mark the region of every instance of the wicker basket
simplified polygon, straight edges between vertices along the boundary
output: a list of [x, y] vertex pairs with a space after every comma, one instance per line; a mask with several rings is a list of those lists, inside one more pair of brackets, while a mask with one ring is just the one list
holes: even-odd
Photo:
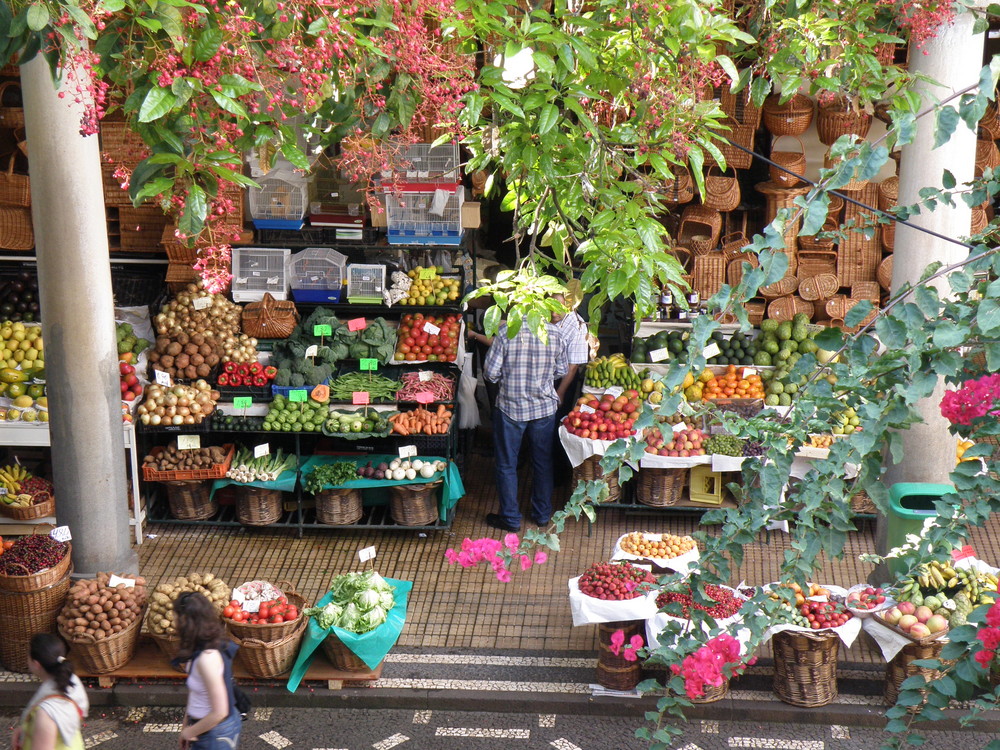
[[67, 550], [62, 560], [53, 567], [44, 569], [33, 574], [17, 575], [6, 575], [0, 574], [0, 591], [7, 592], [28, 593], [46, 589], [53, 584], [63, 579], [70, 567], [72, 551], [72, 544], [67, 541]]
[[30, 207], [31, 202], [30, 177], [26, 174], [19, 174], [14, 172], [16, 154], [11, 154], [6, 172], [0, 172], [0, 204], [9, 206]]
[[995, 101], [990, 101], [979, 124], [981, 135], [994, 140], [1000, 139], [1000, 109]]
[[600, 455], [587, 457], [580, 465], [572, 468], [572, 483], [574, 487], [581, 481], [594, 481], [603, 480], [607, 483], [608, 491], [608, 496], [605, 502], [609, 503], [618, 502], [621, 498], [621, 486], [619, 480], [619, 474], [617, 470], [609, 474], [605, 474], [600, 464]]
[[867, 316], [856, 326], [848, 328], [844, 322], [849, 311], [862, 300], [848, 297], [839, 293], [826, 302], [825, 310], [826, 314], [832, 321], [836, 321], [836, 325], [848, 332], [853, 332], [866, 325], [872, 321], [878, 312], [878, 304], [874, 303], [873, 308]]
[[102, 154], [102, 174], [105, 204], [109, 206], [133, 206], [127, 190], [122, 188], [122, 180], [115, 177], [115, 171], [120, 168], [131, 171], [141, 161], [149, 155], [150, 151], [141, 138], [125, 121], [105, 118], [100, 124], [100, 143]]
[[733, 93], [728, 85], [723, 85], [719, 95], [721, 109], [729, 118], [743, 126], [756, 130], [760, 123], [762, 114], [761, 108], [756, 106], [753, 102], [749, 85], [737, 93]]
[[666, 203], [681, 204], [690, 202], [694, 197], [694, 185], [692, 177], [689, 171], [685, 167], [675, 166], [672, 171], [675, 173], [674, 180], [668, 183], [662, 197]]
[[766, 303], [762, 301], [750, 301], [745, 304], [749, 323], [755, 327], [759, 327], [764, 317], [766, 309]]
[[[786, 187], [795, 186], [802, 182], [801, 176], [805, 173], [806, 163], [805, 148], [800, 138], [790, 135], [782, 135], [775, 138], [773, 144], [770, 158], [773, 163], [769, 168], [769, 173], [772, 181], [778, 185]], [[778, 142], [783, 138], [792, 138], [798, 142], [799, 151], [786, 151], [776, 149]]]
[[678, 243], [693, 250], [696, 255], [706, 254], [716, 248], [721, 233], [722, 223], [721, 214], [716, 210], [700, 204], [685, 207], [680, 220], [677, 238]]
[[626, 644], [635, 635], [645, 635], [645, 622], [640, 620], [616, 621], [598, 624], [599, 637], [596, 682], [607, 689], [625, 691], [634, 689], [641, 679], [642, 670], [640, 661], [629, 661], [625, 659], [623, 653], [615, 654], [611, 651], [611, 639], [614, 633], [622, 630]]
[[[765, 195], [766, 201], [765, 220], [768, 224], [774, 219], [780, 210], [786, 208], [793, 212], [793, 217], [799, 213], [794, 203], [795, 199], [809, 192], [810, 186], [785, 187], [769, 181], [755, 185], [755, 190]], [[783, 235], [787, 253], [793, 257], [798, 247], [798, 235], [801, 225], [801, 216], [786, 223]]]
[[898, 176], [892, 176], [878, 183], [878, 208], [882, 211], [890, 211], [896, 204], [898, 200], [899, 180]]
[[706, 684], [703, 689], [703, 695], [698, 698], [693, 698], [685, 696], [688, 701], [694, 704], [703, 704], [715, 702], [721, 700], [728, 694], [729, 684], [729, 680], [725, 679], [722, 684], [718, 686], [714, 686]]
[[769, 303], [767, 313], [769, 318], [780, 321], [789, 321], [793, 319], [796, 314], [805, 314], [811, 319], [816, 311], [813, 303], [795, 295], [791, 295], [775, 299]]
[[850, 501], [851, 512], [856, 515], [876, 515], [879, 511], [865, 490], [860, 490], [851, 497]]
[[884, 695], [886, 703], [894, 705], [898, 698], [900, 686], [907, 677], [922, 675], [928, 682], [938, 679], [942, 673], [937, 670], [912, 666], [913, 661], [924, 659], [938, 659], [945, 642], [939, 639], [925, 644], [909, 643], [900, 650], [894, 658], [886, 664], [886, 682]]
[[972, 235], [978, 234], [985, 230], [990, 221], [989, 216], [986, 210], [978, 207], [974, 207], [971, 212], [970, 231]]
[[[858, 191], [864, 189], [870, 181], [866, 179], [860, 179], [856, 177], [859, 166], [852, 171], [851, 178], [839, 188], [846, 191]], [[828, 150], [824, 157], [824, 166], [828, 169], [835, 169], [839, 167], [840, 163], [848, 159], [852, 155], [842, 158], [834, 158]]]
[[691, 285], [699, 294], [701, 299], [708, 299], [717, 293], [726, 280], [726, 260], [720, 251], [695, 256]]
[[34, 246], [34, 240], [32, 218], [30, 209], [16, 207], [0, 206], [0, 249], [11, 250], [31, 250]]
[[[150, 636], [168, 662], [172, 661], [178, 655], [181, 645], [181, 641], [179, 636], [170, 636], [149, 632]], [[184, 670], [176, 668], [180, 671]]]
[[124, 630], [99, 640], [87, 634], [73, 636], [60, 628], [60, 634], [71, 646], [72, 650], [71, 659], [85, 671], [95, 674], [106, 674], [121, 668], [133, 658], [137, 646], [142, 624], [142, 617], [138, 615]]
[[882, 248], [885, 252], [892, 253], [894, 250], [894, 242], [896, 225], [894, 221], [890, 221], [890, 222], [881, 226], [879, 235]]
[[719, 241], [720, 249], [727, 261], [748, 255], [754, 255], [751, 253], [744, 253], [744, 248], [750, 244], [744, 231], [732, 232], [723, 236]]
[[686, 273], [690, 273], [693, 266], [693, 254], [689, 249], [680, 245], [669, 248], [666, 253], [676, 258], [681, 267]]
[[433, 483], [409, 485], [398, 485], [389, 487], [390, 515], [395, 523], [405, 526], [427, 526], [436, 523], [438, 519], [437, 500], [438, 491], [443, 482], [439, 480]]
[[226, 619], [227, 630], [235, 637], [242, 640], [252, 640], [262, 643], [269, 643], [284, 639], [298, 628], [306, 618], [301, 613], [306, 606], [306, 600], [294, 590], [291, 583], [286, 581], [276, 583], [277, 588], [281, 589], [288, 602], [299, 610], [299, 618], [290, 622], [280, 623], [268, 623], [254, 624], [240, 623]]
[[267, 642], [254, 639], [234, 639], [240, 647], [236, 656], [252, 676], [264, 679], [276, 678], [290, 671], [294, 665], [302, 639], [307, 627], [307, 618], [301, 615], [292, 632], [277, 640]]
[[640, 468], [637, 474], [636, 498], [639, 503], [654, 507], [669, 507], [677, 504], [681, 498], [688, 475], [688, 470], [683, 468], [678, 469], [656, 468]]
[[21, 85], [19, 81], [6, 81], [0, 84], [0, 127], [8, 129], [17, 129], [25, 127], [24, 111], [21, 96]]
[[239, 522], [248, 526], [264, 526], [277, 522], [281, 518], [283, 510], [283, 493], [279, 490], [248, 486], [238, 486], [236, 490], [236, 511]]
[[824, 273], [813, 276], [802, 278], [800, 269], [800, 282], [798, 288], [798, 294], [802, 299], [810, 302], [814, 302], [827, 299], [833, 296], [839, 290], [839, 283], [835, 274], [831, 273]]
[[766, 299], [775, 299], [793, 294], [797, 291], [799, 281], [796, 276], [789, 274], [772, 284], [761, 287], [759, 291], [760, 295]]
[[360, 520], [363, 514], [362, 495], [360, 489], [350, 488], [335, 488], [321, 491], [315, 494], [317, 522], [328, 525], [343, 525], [352, 524]]
[[871, 281], [869, 282], [856, 282], [852, 284], [850, 298], [856, 300], [868, 300], [877, 305], [880, 301], [881, 296], [879, 283]]
[[284, 339], [291, 335], [299, 319], [299, 314], [293, 301], [289, 300], [279, 301], [274, 299], [271, 294], [265, 293], [261, 301], [248, 304], [244, 309], [242, 316], [242, 331], [253, 338]]
[[[726, 117], [720, 123], [730, 129], [723, 134], [725, 139], [717, 144], [725, 160], [727, 168], [740, 169], [749, 169], [753, 162], [753, 149], [756, 126], [739, 123], [731, 118]], [[710, 154], [705, 154], [705, 164], [709, 166], [720, 166]]]
[[331, 631], [321, 644], [324, 653], [337, 670], [350, 672], [367, 672], [371, 671], [364, 661], [357, 656]]
[[773, 635], [774, 666], [773, 689], [779, 699], [792, 705], [809, 708], [827, 705], [837, 697], [837, 662], [840, 639], [836, 634], [829, 632], [814, 632], [784, 631]]
[[755, 254], [747, 253], [732, 259], [727, 263], [726, 272], [726, 281], [731, 287], [735, 287], [741, 283], [743, 275], [743, 264], [746, 263], [755, 268], [759, 266], [759, 259]]
[[188, 481], [175, 481], [163, 482], [166, 488], [169, 508], [173, 517], [179, 520], [205, 520], [214, 516], [218, 510], [218, 504], [211, 495], [211, 488], [212, 482], [208, 480], [190, 480]]
[[709, 168], [704, 180], [704, 193], [702, 197], [703, 204], [709, 208], [724, 212], [735, 210], [739, 206], [741, 199], [741, 193], [738, 179], [735, 174], [728, 175], [716, 166]]
[[891, 291], [892, 276], [893, 270], [893, 256], [890, 255], [882, 260], [877, 270], [877, 280], [880, 287], [887, 291]]
[[975, 176], [980, 178], [985, 170], [995, 168], [1000, 166], [1000, 150], [993, 140], [987, 140], [979, 139], [977, 143], [975, 165]]
[[787, 102], [781, 103], [779, 94], [772, 94], [765, 99], [762, 110], [762, 119], [765, 126], [770, 133], [775, 136], [799, 136], [806, 132], [811, 125], [814, 115], [814, 104], [811, 98], [803, 94], [795, 94]]
[[833, 250], [808, 250], [800, 249], [798, 255], [798, 261], [796, 275], [800, 282], [808, 278], [826, 274], [833, 275], [838, 282], [838, 288], [840, 279], [836, 279], [837, 271], [837, 252]]
[[38, 503], [25, 507], [16, 507], [10, 506], [0, 503], [0, 515], [19, 521], [29, 521], [55, 515], [55, 501], [54, 496], [50, 493], [46, 493], [48, 498]]
[[25, 592], [0, 591], [0, 625], [5, 635], [0, 641], [0, 662], [12, 672], [28, 673], [29, 647], [31, 638], [36, 634], [54, 632], [56, 628], [56, 619], [65, 602], [70, 585], [68, 570], [63, 577], [41, 589]]
[[863, 139], [868, 135], [872, 120], [872, 116], [866, 112], [853, 109], [843, 98], [830, 104], [819, 106], [816, 125], [817, 132], [820, 142], [830, 147], [843, 135], [854, 134]]

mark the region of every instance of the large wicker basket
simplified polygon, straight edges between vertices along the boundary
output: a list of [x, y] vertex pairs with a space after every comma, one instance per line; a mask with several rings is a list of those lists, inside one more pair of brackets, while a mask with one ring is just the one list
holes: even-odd
[[774, 666], [773, 689], [779, 699], [792, 705], [809, 708], [827, 705], [837, 697], [837, 663], [840, 638], [829, 631], [819, 632], [784, 631], [773, 635]]
[[193, 481], [170, 481], [162, 483], [166, 486], [169, 507], [172, 515], [179, 520], [206, 520], [215, 515], [218, 509], [218, 505], [211, 494], [212, 481], [208, 480], [195, 480]]
[[0, 626], [5, 634], [0, 640], [0, 661], [9, 671], [28, 673], [29, 646], [31, 638], [36, 634], [54, 632], [58, 614], [64, 604], [70, 585], [69, 570], [64, 576], [44, 587], [33, 591], [19, 592], [0, 591]]
[[580, 465], [572, 468], [572, 483], [574, 488], [579, 481], [593, 481], [602, 480], [606, 481], [608, 488], [608, 496], [605, 502], [609, 503], [618, 502], [621, 497], [621, 488], [618, 470], [606, 475], [600, 464], [600, 455], [587, 457]]
[[865, 111], [852, 109], [845, 100], [840, 100], [827, 105], [819, 105], [816, 126], [818, 138], [824, 145], [831, 146], [842, 136], [848, 134], [855, 134], [864, 139], [868, 134], [873, 117]]
[[711, 251], [694, 257], [691, 286], [699, 295], [701, 299], [708, 299], [715, 295], [726, 281], [727, 262], [721, 251]]
[[241, 640], [251, 640], [263, 643], [269, 643], [283, 639], [294, 632], [305, 618], [301, 613], [306, 605], [305, 599], [294, 590], [290, 582], [280, 581], [277, 585], [283, 592], [288, 602], [299, 610], [299, 617], [291, 622], [254, 624], [240, 623], [226, 619], [226, 627], [232, 635]]
[[118, 633], [99, 640], [87, 634], [74, 636], [60, 628], [60, 635], [71, 644], [72, 652], [71, 657], [76, 665], [81, 667], [85, 671], [96, 674], [105, 674], [116, 670], [124, 666], [133, 658], [142, 626], [142, 617], [136, 617], [129, 625]]
[[283, 510], [283, 493], [279, 490], [248, 486], [238, 486], [236, 490], [236, 511], [239, 522], [248, 526], [264, 526], [277, 522], [281, 518]]
[[609, 689], [625, 691], [634, 689], [641, 679], [641, 665], [639, 661], [627, 661], [622, 653], [614, 654], [611, 650], [611, 638], [615, 632], [622, 630], [626, 644], [632, 636], [644, 633], [644, 621], [635, 620], [602, 623], [598, 625], [599, 638], [596, 680], [598, 684]]
[[780, 95], [774, 93], [765, 99], [762, 109], [762, 119], [767, 130], [775, 136], [781, 136], [786, 135], [799, 136], [806, 132], [811, 125], [814, 115], [814, 104], [811, 98], [803, 94], [796, 94], [784, 103], [780, 103]]
[[928, 682], [938, 679], [942, 673], [937, 670], [913, 666], [912, 662], [923, 659], [938, 659], [945, 642], [941, 640], [935, 640], [925, 644], [910, 643], [903, 647], [892, 660], [886, 664], [886, 682], [884, 696], [887, 703], [891, 705], [896, 703], [899, 693], [900, 686], [907, 677], [922, 675]]
[[681, 499], [688, 474], [688, 470], [683, 468], [676, 469], [658, 468], [642, 468], [637, 472], [636, 498], [639, 503], [653, 507], [669, 507], [677, 504]]
[[47, 568], [32, 574], [16, 575], [8, 575], [0, 574], [0, 591], [26, 593], [44, 589], [61, 580], [68, 572], [71, 562], [72, 547], [71, 543], [67, 542], [67, 550], [61, 561], [51, 568]]
[[735, 174], [727, 175], [715, 166], [709, 168], [704, 181], [703, 205], [719, 211], [733, 211], [739, 206], [741, 199], [741, 193], [738, 179]]
[[396, 524], [407, 526], [425, 526], [434, 524], [438, 521], [437, 499], [438, 489], [442, 486], [443, 482], [439, 480], [431, 483], [412, 485], [397, 485], [389, 488], [390, 510], [390, 516]]
[[372, 670], [357, 656], [331, 631], [322, 642], [321, 646], [325, 654], [335, 668], [342, 671], [353, 672], [368, 672]]
[[319, 523], [330, 525], [345, 525], [354, 523], [361, 519], [363, 514], [362, 495], [360, 489], [348, 488], [335, 488], [321, 491], [315, 494], [316, 508], [316, 516]]
[[148, 633], [168, 662], [172, 661], [177, 655], [180, 649], [181, 643], [179, 636], [173, 635], [174, 636], [152, 633]]
[[793, 294], [798, 290], [799, 279], [790, 271], [787, 275], [775, 282], [771, 284], [761, 287], [759, 291], [760, 295], [766, 299], [775, 299]]
[[692, 177], [690, 173], [686, 168], [677, 166], [673, 169], [674, 175], [674, 179], [667, 184], [665, 191], [662, 197], [666, 202], [676, 204], [689, 203], [694, 197], [694, 185]]
[[[772, 145], [771, 158], [772, 164], [769, 168], [769, 173], [773, 182], [784, 187], [792, 187], [802, 182], [801, 175], [805, 173], [806, 163], [805, 148], [801, 140], [796, 136], [785, 135], [776, 137]], [[779, 139], [788, 137], [793, 139], [798, 143], [799, 151], [785, 151], [777, 148]]]
[[236, 656], [252, 676], [265, 679], [275, 678], [290, 671], [294, 665], [307, 625], [307, 618], [301, 616], [292, 631], [278, 640], [262, 641], [250, 638], [246, 639], [235, 639], [240, 648]]

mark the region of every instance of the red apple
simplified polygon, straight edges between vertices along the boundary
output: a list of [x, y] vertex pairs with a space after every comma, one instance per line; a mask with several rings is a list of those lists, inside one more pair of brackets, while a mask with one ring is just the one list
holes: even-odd
[[920, 623], [926, 623], [934, 613], [929, 607], [924, 606], [920, 606], [915, 609], [914, 615]]
[[932, 615], [925, 624], [930, 633], [936, 633], [948, 629], [949, 625], [948, 620], [944, 617], [940, 615]]
[[919, 624], [919, 622], [915, 616], [911, 614], [904, 614], [899, 619], [897, 623], [898, 627], [905, 632], [909, 632], [914, 625]]
[[907, 601], [903, 601], [905, 602], [901, 602], [897, 605], [900, 612], [905, 615], [909, 614], [911, 615], [915, 612], [916, 606], [912, 602]]

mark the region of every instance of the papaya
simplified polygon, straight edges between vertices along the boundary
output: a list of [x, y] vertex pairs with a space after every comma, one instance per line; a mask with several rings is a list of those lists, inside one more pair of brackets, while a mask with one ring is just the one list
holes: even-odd
[[328, 403], [330, 398], [330, 390], [328, 386], [323, 384], [321, 384], [314, 387], [309, 396], [318, 403]]
[[28, 376], [26, 372], [7, 367], [0, 369], [0, 381], [10, 384], [13, 383], [20, 383], [28, 380]]

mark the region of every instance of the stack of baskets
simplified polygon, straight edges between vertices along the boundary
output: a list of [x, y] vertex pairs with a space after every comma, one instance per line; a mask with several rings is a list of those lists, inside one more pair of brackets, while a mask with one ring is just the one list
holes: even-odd
[[309, 620], [302, 612], [306, 605], [304, 598], [296, 592], [289, 582], [280, 582], [276, 585], [282, 589], [287, 600], [299, 610], [298, 618], [290, 622], [253, 624], [235, 622], [227, 620], [227, 627], [234, 640], [240, 647], [237, 657], [251, 676], [264, 679], [276, 678], [289, 672], [293, 667]]
[[604, 480], [608, 488], [608, 496], [604, 502], [611, 503], [620, 501], [622, 488], [619, 482], [619, 474], [617, 470], [609, 474], [605, 473], [600, 464], [600, 456], [593, 455], [585, 459], [580, 465], [573, 467], [572, 472], [572, 486], [575, 487], [579, 481], [595, 481]]
[[[5, 80], [0, 83], [0, 127], [11, 132], [10, 140], [18, 141], [20, 148], [7, 156], [5, 161], [0, 164], [0, 250], [31, 250], [34, 246], [33, 226], [30, 209], [31, 199], [26, 143], [23, 136], [25, 125], [20, 80]], [[16, 68], [11, 75], [17, 76]]]
[[837, 662], [840, 639], [837, 634], [827, 631], [808, 632], [798, 631], [784, 631], [773, 635], [774, 666], [773, 689], [779, 699], [792, 705], [808, 708], [823, 706], [832, 702], [837, 697]]
[[425, 484], [396, 485], [389, 488], [390, 508], [390, 515], [395, 523], [405, 526], [427, 526], [435, 524], [438, 519], [437, 498], [439, 489], [444, 485], [442, 480]]

